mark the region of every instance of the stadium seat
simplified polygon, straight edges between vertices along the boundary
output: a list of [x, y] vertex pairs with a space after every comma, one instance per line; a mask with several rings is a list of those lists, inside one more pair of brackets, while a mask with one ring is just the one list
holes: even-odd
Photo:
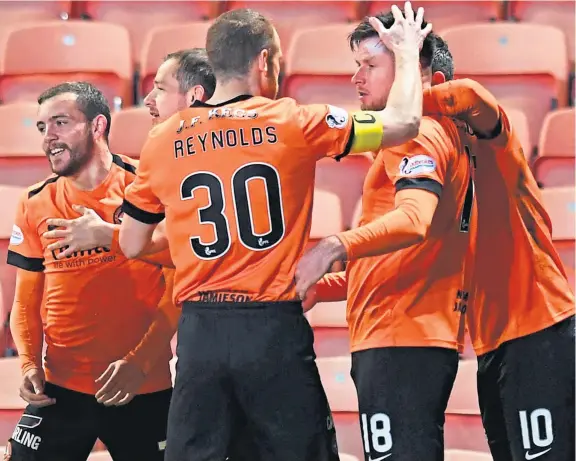
[[531, 147], [530, 126], [529, 128], [528, 120], [524, 112], [520, 110], [512, 108], [507, 108], [506, 112], [511, 124], [515, 131], [519, 139], [525, 155], [527, 161], [530, 161], [532, 149]]
[[327, 191], [314, 189], [314, 202], [312, 216], [312, 222], [310, 234], [310, 239], [319, 239], [340, 232], [343, 228], [342, 221], [341, 204], [337, 195]]
[[147, 107], [133, 107], [113, 113], [109, 139], [110, 145], [110, 150], [115, 153], [126, 155], [131, 157], [138, 158], [152, 126], [152, 121]]
[[552, 234], [555, 246], [561, 258], [572, 286], [574, 286], [575, 280], [575, 237], [576, 239], [575, 222], [576, 218], [575, 214], [576, 208], [574, 187], [569, 187], [547, 188], [542, 190], [542, 196], [544, 205], [551, 218], [552, 224]]
[[461, 360], [459, 364], [457, 375], [447, 408], [446, 413], [450, 414], [473, 415], [479, 415], [480, 413], [477, 392], [476, 378], [477, 368], [477, 360]]
[[445, 450], [445, 461], [491, 461], [493, 460], [492, 456], [488, 453], [484, 453], [480, 452], [465, 450]]
[[339, 453], [339, 455], [340, 461], [358, 461], [360, 460], [356, 457], [355, 456], [343, 453]]
[[503, 23], [472, 24], [453, 27], [439, 32], [448, 42], [456, 64], [456, 78], [468, 77], [478, 80], [494, 93], [504, 107], [515, 108], [526, 114], [529, 124], [531, 147], [536, 145], [539, 131], [546, 113], [558, 104], [562, 107], [567, 104], [567, 84], [568, 64], [565, 38], [561, 30], [551, 26], [501, 22]]
[[357, 204], [361, 197], [364, 180], [367, 172], [373, 160], [363, 155], [355, 155], [345, 157], [338, 163], [332, 159], [324, 159], [318, 162], [317, 166], [315, 184], [315, 189], [331, 192], [335, 194], [339, 197], [343, 223], [343, 228], [349, 227]]
[[2, 126], [2, 130], [0, 130], [0, 157], [24, 157], [28, 156], [37, 157], [45, 157], [42, 147], [43, 138], [36, 126], [38, 106], [35, 102], [17, 102], [12, 104], [0, 105], [0, 126]]
[[575, 11], [575, 3], [572, 1], [544, 1], [514, 0], [510, 2], [511, 4], [511, 13], [514, 19], [523, 22], [555, 26], [563, 31], [567, 41], [568, 53], [568, 57], [573, 63], [575, 54], [575, 30], [574, 26], [576, 18]]
[[[51, 22], [19, 25], [10, 30], [1, 53], [0, 97], [4, 103], [20, 100], [35, 100], [42, 91], [63, 81], [78, 80], [88, 81], [99, 87], [107, 98], [112, 107], [119, 108], [122, 104], [130, 106], [132, 99], [131, 84], [132, 70], [128, 32], [122, 27], [112, 24], [81, 21], [53, 21]], [[43, 44], [34, 47], [30, 44]]]
[[3, 128], [0, 132], [0, 184], [7, 184], [21, 186], [31, 185], [46, 177], [50, 172], [49, 164], [42, 149], [42, 137], [36, 128], [37, 104], [30, 102], [18, 102], [4, 105], [0, 105], [0, 124]]
[[291, 46], [286, 55], [286, 76], [283, 83], [283, 95], [292, 97], [304, 104], [313, 103], [328, 103], [340, 106], [358, 105], [358, 99], [355, 89], [350, 80], [355, 71], [355, 65], [349, 49], [347, 37], [351, 30], [350, 25], [333, 24], [335, 25], [322, 25], [307, 29], [300, 29], [294, 33]]
[[[178, 24], [184, 22], [206, 20], [217, 16], [221, 2], [211, 1], [125, 1], [93, 0], [84, 2], [83, 15], [96, 20], [109, 23], [118, 24], [126, 28], [129, 32], [132, 45], [132, 56], [136, 62], [140, 59], [144, 41], [149, 31], [160, 24], [165, 25]], [[187, 47], [184, 42], [170, 51], [175, 51]]]
[[154, 78], [159, 65], [163, 62], [166, 55], [175, 51], [188, 48], [205, 47], [207, 31], [211, 23], [207, 22], [188, 22], [183, 24], [154, 27], [147, 35], [143, 43], [140, 59], [140, 93], [143, 98], [149, 93], [153, 87]]
[[538, 148], [538, 155], [534, 162], [533, 168], [536, 178], [543, 187], [574, 186], [575, 182], [574, 168], [575, 164], [575, 121], [575, 108], [568, 108], [550, 112], [545, 118], [541, 132]]
[[20, 362], [18, 358], [13, 357], [9, 358], [0, 358], [0, 410], [17, 410], [24, 409], [26, 405], [25, 401], [20, 398], [18, 390], [19, 389], [21, 376], [20, 369]]
[[312, 310], [308, 311], [306, 315], [310, 324], [314, 328], [318, 327], [341, 328], [347, 328], [346, 315], [346, 301], [328, 302], [319, 302]]
[[[226, 1], [226, 10], [246, 7], [254, 9], [268, 17], [274, 22], [281, 40], [283, 50], [286, 54], [291, 48], [295, 31], [299, 28], [316, 27], [320, 24], [341, 23], [350, 23], [358, 18], [358, 1], [339, 1], [335, 2], [317, 1], [258, 1]], [[348, 31], [351, 32], [351, 26], [347, 25]]]
[[113, 461], [113, 459], [108, 451], [107, 451], [101, 450], [103, 451], [93, 451], [89, 456], [87, 461]]
[[15, 1], [0, 1], [0, 27], [8, 25], [20, 24], [25, 22], [46, 21], [59, 19], [68, 19], [71, 8], [71, 1]]
[[[425, 19], [429, 22], [433, 23], [434, 29], [437, 31], [445, 28], [468, 23], [481, 22], [486, 22], [497, 19], [502, 18], [503, 14], [501, 1], [494, 0], [482, 1], [442, 0], [426, 0], [428, 1], [415, 3], [414, 8], [421, 6], [425, 7]], [[370, 4], [369, 14], [374, 15], [383, 12], [388, 12], [393, 4], [399, 4], [393, 1], [372, 1]]]

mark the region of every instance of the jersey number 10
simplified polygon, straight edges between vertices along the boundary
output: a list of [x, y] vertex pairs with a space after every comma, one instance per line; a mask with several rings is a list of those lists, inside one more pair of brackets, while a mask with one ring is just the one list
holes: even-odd
[[[241, 167], [233, 174], [231, 182], [233, 202], [238, 233], [241, 243], [250, 250], [259, 251], [270, 249], [281, 241], [284, 235], [285, 227], [282, 205], [280, 180], [277, 170], [270, 165], [262, 163], [250, 163]], [[226, 207], [224, 189], [224, 185], [221, 179], [211, 172], [201, 171], [187, 176], [181, 183], [181, 200], [194, 200], [194, 191], [199, 188], [207, 188], [210, 204], [198, 210], [200, 223], [213, 225], [215, 238], [212, 242], [203, 242], [199, 236], [190, 236], [190, 242], [192, 249], [198, 258], [206, 260], [216, 259], [224, 255], [229, 249], [231, 244], [230, 225], [225, 213]], [[264, 234], [257, 234], [254, 229], [252, 213], [259, 211], [251, 205], [248, 193], [248, 185], [249, 181], [257, 178], [264, 179], [269, 221], [269, 231]]]

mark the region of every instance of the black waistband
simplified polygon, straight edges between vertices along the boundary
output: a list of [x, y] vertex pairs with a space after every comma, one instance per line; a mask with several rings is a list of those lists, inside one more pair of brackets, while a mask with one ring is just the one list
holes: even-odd
[[285, 312], [289, 312], [302, 313], [302, 306], [300, 301], [260, 302], [203, 302], [185, 301], [182, 306], [182, 311], [205, 310], [277, 310]]

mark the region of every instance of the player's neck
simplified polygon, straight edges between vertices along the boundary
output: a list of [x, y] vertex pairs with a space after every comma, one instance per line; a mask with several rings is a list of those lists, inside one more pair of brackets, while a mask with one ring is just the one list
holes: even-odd
[[96, 150], [90, 161], [75, 175], [67, 177], [77, 189], [88, 191], [94, 190], [104, 182], [109, 174], [112, 166], [112, 155], [107, 146]]
[[243, 95], [250, 95], [254, 93], [249, 82], [245, 80], [230, 79], [223, 83], [217, 83], [213, 96], [207, 101], [208, 104], [215, 105], [224, 103], [236, 97]]

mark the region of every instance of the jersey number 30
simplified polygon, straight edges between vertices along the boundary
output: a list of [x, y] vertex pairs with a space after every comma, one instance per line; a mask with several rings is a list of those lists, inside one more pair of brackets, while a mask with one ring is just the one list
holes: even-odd
[[[261, 163], [251, 163], [241, 167], [233, 174], [231, 182], [233, 202], [239, 238], [242, 244], [250, 250], [259, 251], [267, 250], [280, 242], [284, 235], [285, 228], [281, 197], [281, 191], [279, 175], [275, 168], [267, 164]], [[214, 229], [215, 239], [211, 242], [205, 242], [198, 236], [190, 236], [190, 243], [193, 251], [200, 259], [209, 260], [221, 257], [229, 250], [231, 244], [230, 225], [225, 213], [226, 208], [224, 188], [224, 184], [220, 178], [211, 172], [202, 171], [191, 174], [184, 179], [181, 186], [181, 200], [194, 200], [194, 191], [199, 188], [206, 188], [208, 192], [209, 204], [199, 209], [199, 222], [203, 224], [211, 224]], [[249, 181], [258, 178], [264, 180], [269, 220], [269, 231], [264, 234], [257, 234], [254, 229], [253, 220], [253, 213], [259, 212], [250, 202], [248, 191]]]

